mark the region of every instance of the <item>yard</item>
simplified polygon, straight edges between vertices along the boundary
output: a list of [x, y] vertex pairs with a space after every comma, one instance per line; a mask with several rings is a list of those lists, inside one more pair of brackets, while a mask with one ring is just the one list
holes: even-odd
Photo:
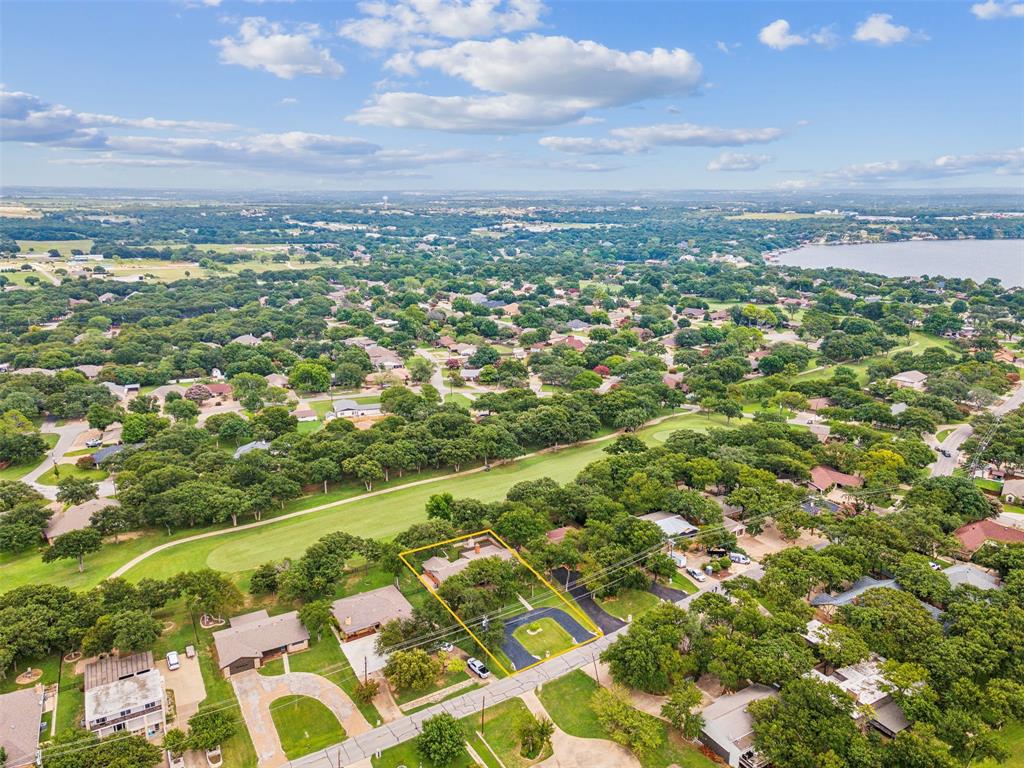
[[996, 739], [1000, 745], [1008, 751], [1010, 755], [1006, 761], [997, 764], [994, 760], [986, 760], [978, 764], [978, 768], [1024, 768], [1024, 721], [1017, 721], [1009, 723], [996, 733]]
[[[37, 467], [41, 463], [46, 460], [45, 456], [37, 460], [15, 464], [9, 466], [0, 470], [0, 481], [5, 480], [15, 480], [20, 478]], [[42, 437], [46, 443], [48, 449], [52, 449], [59, 440], [59, 435], [52, 433], [42, 433]]]
[[536, 621], [522, 626], [514, 630], [513, 637], [521, 643], [528, 653], [540, 659], [545, 658], [549, 655], [555, 655], [574, 646], [575, 642], [568, 632], [559, 625], [553, 618], [543, 617]]
[[698, 586], [690, 579], [677, 570], [672, 576], [669, 583], [671, 587], [683, 590], [689, 594], [695, 594], [698, 590]]
[[92, 240], [84, 239], [82, 240], [61, 240], [51, 241], [29, 240], [18, 240], [17, 242], [23, 254], [27, 253], [46, 254], [49, 250], [54, 249], [58, 250], [63, 257], [70, 257], [72, 249], [82, 250], [85, 254], [89, 252], [93, 244]]
[[458, 670], [450, 671], [446, 670], [440, 678], [429, 685], [418, 688], [413, 688], [395, 692], [395, 700], [399, 707], [422, 697], [445, 689], [451, 686], [469, 679], [469, 675], [465, 669], [460, 666]]
[[[544, 685], [537, 695], [557, 726], [568, 734], [579, 737], [608, 739], [608, 735], [590, 706], [590, 700], [599, 685], [579, 669]], [[717, 765], [695, 747], [685, 742], [666, 724], [659, 720], [664, 735], [659, 747], [639, 759], [643, 768], [667, 768], [673, 764], [683, 768], [713, 768]]]
[[72, 464], [61, 464], [47, 470], [39, 476], [38, 481], [41, 485], [57, 486], [60, 480], [71, 477], [82, 479], [86, 479], [97, 482], [106, 478], [108, 473], [104, 470], [100, 469], [84, 469]]
[[346, 733], [332, 712], [318, 700], [307, 696], [294, 695], [283, 697], [274, 701], [269, 708], [281, 742], [282, 748], [289, 760], [293, 760], [342, 741], [346, 738]]
[[601, 608], [611, 615], [623, 620], [635, 619], [642, 614], [654, 607], [660, 602], [658, 598], [650, 592], [636, 589], [623, 589], [618, 594], [605, 598], [599, 598], [595, 600]]

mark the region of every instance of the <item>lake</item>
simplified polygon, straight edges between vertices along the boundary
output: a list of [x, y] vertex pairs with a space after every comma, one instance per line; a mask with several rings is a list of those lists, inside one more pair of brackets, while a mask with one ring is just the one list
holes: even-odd
[[852, 269], [895, 277], [899, 276], [940, 275], [947, 277], [971, 278], [980, 283], [990, 277], [999, 278], [1004, 286], [1024, 286], [1024, 240], [1016, 239], [992, 240], [909, 241], [893, 243], [875, 243], [831, 246], [811, 245], [781, 254], [777, 263], [807, 268], [841, 268]]

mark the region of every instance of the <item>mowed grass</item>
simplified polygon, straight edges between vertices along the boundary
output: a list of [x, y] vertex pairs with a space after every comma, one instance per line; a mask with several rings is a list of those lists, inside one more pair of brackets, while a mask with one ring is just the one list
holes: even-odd
[[56, 486], [61, 480], [69, 478], [87, 479], [92, 481], [97, 482], [106, 478], [108, 473], [104, 470], [100, 469], [84, 469], [72, 464], [61, 464], [56, 467], [51, 467], [39, 476], [38, 482], [43, 485]]
[[[557, 726], [571, 735], [583, 738], [608, 739], [608, 735], [591, 707], [591, 698], [598, 688], [597, 683], [579, 669], [545, 684], [537, 695]], [[668, 768], [673, 765], [683, 768], [715, 768], [718, 764], [708, 758], [694, 746], [686, 742], [664, 722], [646, 714], [661, 728], [662, 739], [660, 745], [639, 758], [642, 768]]]
[[294, 695], [283, 697], [274, 701], [269, 708], [280, 739], [282, 748], [290, 761], [344, 740], [346, 736], [344, 729], [330, 710], [318, 700], [308, 696]]
[[56, 249], [64, 257], [70, 257], [72, 249], [77, 249], [89, 254], [94, 240], [88, 239], [80, 240], [57, 240], [53, 241], [35, 240], [16, 240], [22, 253], [46, 254], [50, 249]]
[[978, 764], [978, 768], [1024, 768], [1024, 721], [1012, 721], [996, 733], [997, 740], [1009, 753], [1007, 760], [999, 763], [991, 759], [987, 759]]
[[528, 653], [539, 659], [545, 659], [549, 654], [555, 655], [572, 647], [575, 643], [572, 637], [554, 620], [548, 617], [543, 617], [534, 622], [521, 626], [514, 630], [513, 637], [521, 643]]
[[635, 589], [623, 589], [616, 595], [606, 598], [596, 600], [602, 609], [614, 616], [623, 620], [635, 619], [658, 604], [659, 600], [656, 596], [649, 592]]

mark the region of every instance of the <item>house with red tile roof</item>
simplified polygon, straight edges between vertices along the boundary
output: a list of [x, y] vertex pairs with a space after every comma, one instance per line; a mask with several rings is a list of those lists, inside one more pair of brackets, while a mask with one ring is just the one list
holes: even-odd
[[963, 554], [973, 554], [988, 541], [1004, 543], [1024, 542], [1024, 530], [1008, 527], [989, 519], [985, 519], [967, 524], [956, 530], [954, 534], [960, 543]]

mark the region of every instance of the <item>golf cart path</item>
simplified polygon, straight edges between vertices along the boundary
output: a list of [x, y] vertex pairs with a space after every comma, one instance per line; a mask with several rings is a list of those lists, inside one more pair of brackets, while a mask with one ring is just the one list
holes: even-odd
[[[327, 503], [264, 520], [192, 535], [158, 545], [142, 553], [116, 569], [108, 578], [119, 578], [139, 564], [153, 555], [184, 544], [275, 524], [284, 521], [407, 489], [445, 481], [486, 471], [487, 467], [481, 466], [467, 470], [423, 479], [364, 493], [344, 499]], [[526, 459], [571, 448], [579, 447], [611, 440], [623, 434], [621, 429], [608, 434], [566, 446], [551, 447], [524, 454], [505, 463], [513, 464]], [[692, 408], [660, 416], [646, 423], [644, 427], [654, 426], [664, 421], [692, 412]]]

